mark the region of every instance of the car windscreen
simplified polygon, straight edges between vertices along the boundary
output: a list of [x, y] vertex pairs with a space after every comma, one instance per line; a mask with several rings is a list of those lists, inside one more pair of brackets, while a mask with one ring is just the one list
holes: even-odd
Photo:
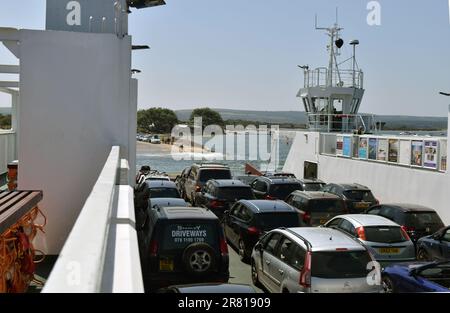
[[211, 222], [189, 222], [172, 220], [167, 222], [167, 224], [163, 227], [163, 231], [160, 238], [162, 238], [161, 250], [165, 251], [170, 250], [176, 250], [183, 249], [189, 245], [196, 243], [204, 243], [209, 245], [214, 248], [218, 247], [219, 234], [218, 231], [218, 225]]
[[437, 231], [439, 228], [444, 226], [439, 216], [434, 212], [408, 212], [405, 216], [405, 223], [408, 227], [417, 229], [421, 229], [431, 227], [433, 231]]
[[372, 202], [376, 200], [371, 192], [372, 191], [366, 190], [346, 190], [348, 191], [344, 191], [344, 195], [348, 198], [352, 200], [359, 201], [363, 201]]
[[150, 189], [150, 198], [180, 198], [180, 196], [178, 190], [174, 188], [156, 187]]
[[312, 276], [318, 278], [339, 279], [367, 277], [370, 271], [367, 269], [368, 263], [372, 261], [367, 251], [328, 251], [326, 252], [313, 252], [312, 257]]
[[408, 241], [408, 240], [404, 235], [400, 227], [394, 226], [390, 227], [382, 226], [373, 226], [369, 227], [364, 227], [365, 235], [366, 237], [366, 241], [381, 243], [396, 243]]
[[222, 200], [235, 200], [246, 199], [251, 200], [249, 199], [254, 199], [255, 197], [250, 187], [222, 187], [218, 189], [217, 198], [221, 199]]
[[269, 213], [264, 213], [256, 214], [254, 224], [263, 229], [261, 230], [268, 231], [281, 227], [287, 227], [285, 228], [294, 227], [299, 227], [299, 215], [295, 212], [271, 212]]
[[325, 186], [325, 184], [321, 183], [305, 183], [304, 186], [304, 191], [320, 191], [323, 186]]
[[206, 182], [211, 179], [231, 179], [231, 175], [230, 170], [226, 169], [202, 169], [200, 172], [199, 176], [199, 180], [202, 182]]
[[300, 190], [302, 186], [298, 183], [299, 184], [275, 184], [271, 185], [269, 192], [270, 195], [279, 199], [283, 200], [294, 191], [296, 190]]
[[343, 201], [339, 199], [315, 199], [309, 201], [309, 205], [308, 208], [310, 212], [315, 213], [313, 212], [328, 213], [345, 213], [345, 207]]

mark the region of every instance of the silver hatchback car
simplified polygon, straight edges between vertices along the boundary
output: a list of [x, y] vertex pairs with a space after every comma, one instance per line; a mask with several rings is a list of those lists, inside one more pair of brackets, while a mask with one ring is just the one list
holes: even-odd
[[377, 293], [382, 292], [380, 268], [365, 247], [357, 241], [336, 230], [328, 228], [302, 227], [300, 228], [279, 228], [266, 233], [254, 247], [251, 260], [252, 279], [254, 284], [265, 287], [268, 291], [276, 293], [349, 293], [353, 292], [360, 293], [370, 292]]
[[415, 248], [413, 243], [404, 229], [394, 222], [381, 216], [364, 214], [349, 214], [335, 217], [326, 223], [323, 227], [333, 228], [341, 231], [351, 237], [361, 242], [371, 252], [375, 259], [383, 265], [396, 262], [407, 262], [414, 261], [416, 256], [415, 252]]

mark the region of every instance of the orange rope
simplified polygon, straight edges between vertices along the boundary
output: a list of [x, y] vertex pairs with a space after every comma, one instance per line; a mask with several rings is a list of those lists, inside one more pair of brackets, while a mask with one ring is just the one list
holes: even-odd
[[[44, 252], [34, 249], [33, 242], [39, 229], [42, 233], [47, 221], [45, 215], [36, 207], [19, 219], [19, 221], [0, 236], [0, 293], [25, 292], [32, 281], [42, 284], [43, 283], [34, 277], [35, 268], [35, 264], [43, 261], [45, 257]], [[36, 220], [40, 214], [44, 219], [43, 224], [36, 224]], [[36, 261], [36, 252], [42, 257]]]

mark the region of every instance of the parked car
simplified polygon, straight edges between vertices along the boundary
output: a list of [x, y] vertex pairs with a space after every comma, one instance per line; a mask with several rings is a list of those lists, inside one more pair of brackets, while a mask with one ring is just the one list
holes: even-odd
[[212, 179], [207, 182], [202, 189], [201, 193], [197, 195], [196, 204], [197, 206], [201, 206], [209, 209], [217, 216], [222, 219], [224, 211], [229, 210], [231, 206], [239, 200], [244, 199], [251, 200], [256, 198], [252, 190], [249, 186], [238, 180], [216, 180]]
[[256, 198], [260, 199], [271, 200], [283, 200], [291, 193], [296, 190], [301, 190], [302, 187], [299, 181], [294, 178], [284, 177], [270, 177], [260, 176], [253, 181], [250, 186], [251, 186], [255, 194]]
[[251, 293], [256, 293], [255, 289], [252, 286], [243, 284], [193, 284], [191, 285], [186, 285], [170, 286], [166, 288], [158, 290], [158, 293], [187, 293], [185, 294], [194, 293], [199, 293], [203, 294], [214, 293], [232, 293], [236, 294]]
[[191, 166], [184, 184], [184, 195], [186, 196], [186, 200], [190, 201], [194, 206], [196, 202], [196, 198], [200, 193], [202, 188], [206, 183], [209, 179], [231, 179], [232, 176], [229, 167], [221, 164], [204, 163], [202, 164], [194, 164]]
[[227, 283], [229, 278], [229, 259], [227, 243], [219, 219], [210, 211], [203, 208], [189, 207], [164, 207], [150, 211], [149, 222], [143, 230], [144, 235], [140, 247], [144, 281], [146, 291], [152, 291], [171, 285], [216, 282]]
[[416, 254], [414, 245], [405, 230], [391, 220], [380, 216], [363, 214], [352, 214], [348, 215], [342, 215], [335, 217], [325, 224], [324, 227], [336, 229], [357, 240], [367, 247], [377, 261], [384, 265], [389, 263], [398, 262], [408, 262], [415, 261]]
[[299, 220], [297, 210], [283, 201], [255, 200], [240, 200], [228, 211], [225, 212], [223, 222], [225, 234], [230, 244], [237, 248], [240, 256], [243, 261], [249, 260], [253, 247], [262, 235], [266, 232], [279, 227], [295, 227], [299, 226]]
[[248, 185], [249, 185], [257, 178], [261, 176], [255, 175], [247, 174], [249, 175], [244, 175], [236, 176], [233, 178], [239, 180]]
[[321, 180], [315, 179], [298, 179], [302, 186], [302, 191], [319, 191], [327, 184]]
[[188, 207], [188, 203], [183, 200], [184, 199], [178, 198], [151, 198], [149, 201], [149, 207], [153, 208], [172, 207]]
[[425, 261], [429, 261], [433, 260], [438, 261], [450, 260], [450, 225], [438, 231], [432, 235], [420, 238], [417, 242], [417, 256], [419, 260]]
[[382, 281], [384, 292], [389, 293], [407, 293], [430, 292], [437, 292], [441, 293], [446, 292], [450, 292], [450, 261], [440, 262], [418, 262], [407, 264], [395, 264], [387, 267], [383, 270], [382, 277]]
[[333, 184], [328, 184], [322, 188], [322, 191], [328, 192], [337, 195], [343, 199], [346, 203], [349, 213], [362, 213], [371, 206], [378, 204], [380, 203], [374, 196], [369, 188], [365, 186], [356, 183], [352, 184]]
[[181, 174], [176, 177], [175, 182], [182, 198], [186, 200], [187, 200], [185, 193], [185, 182], [187, 178], [189, 173], [190, 167], [185, 167], [181, 173]]
[[292, 178], [296, 178], [295, 174], [286, 172], [265, 172], [263, 175], [267, 177], [279, 177]]
[[417, 242], [418, 239], [425, 236], [431, 235], [445, 226], [435, 210], [423, 206], [410, 204], [385, 204], [381, 205], [377, 205], [370, 208], [366, 213], [370, 214], [379, 215], [387, 218], [402, 226], [406, 231], [413, 242]]
[[161, 140], [159, 136], [158, 135], [154, 135], [150, 137], [150, 143], [155, 144], [161, 144]]
[[344, 202], [339, 196], [324, 192], [313, 192], [295, 191], [286, 198], [286, 202], [297, 209], [300, 214], [300, 226], [319, 226], [324, 224], [335, 216], [348, 213]]
[[368, 278], [382, 278], [379, 268], [370, 265], [374, 261], [371, 255], [363, 245], [347, 236], [339, 231], [330, 228], [302, 227], [300, 228], [276, 229], [266, 234], [255, 246], [253, 250], [251, 263], [252, 279], [255, 285], [263, 285], [269, 292], [280, 293], [296, 293], [300, 292], [317, 293], [323, 292], [327, 293], [372, 292], [377, 293], [381, 291], [381, 284], [376, 285], [376, 280], [369, 281]]
[[150, 199], [155, 198], [181, 198], [175, 183], [171, 181], [161, 180], [146, 180], [146, 185], [150, 192]]

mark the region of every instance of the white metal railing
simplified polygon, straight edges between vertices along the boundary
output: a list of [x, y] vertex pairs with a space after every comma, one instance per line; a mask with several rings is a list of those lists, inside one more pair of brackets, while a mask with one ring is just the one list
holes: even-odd
[[0, 130], [0, 177], [7, 172], [7, 164], [12, 161], [17, 159], [16, 150], [16, 133], [13, 131], [8, 131]]
[[144, 291], [135, 223], [133, 195], [133, 190], [129, 184], [128, 178], [128, 161], [120, 159], [120, 148], [116, 146], [111, 149], [110, 154], [98, 179], [83, 207], [75, 224], [43, 289], [42, 293], [67, 292], [73, 293], [124, 292], [140, 293]]
[[310, 70], [304, 70], [304, 88], [313, 87], [348, 87], [363, 88], [363, 72], [360, 70], [333, 70], [329, 76], [329, 69], [323, 67]]
[[349, 133], [361, 130], [365, 133], [370, 133], [377, 132], [377, 126], [375, 116], [371, 114], [338, 114], [316, 113], [308, 113], [308, 126], [309, 130], [314, 131], [339, 132]]

